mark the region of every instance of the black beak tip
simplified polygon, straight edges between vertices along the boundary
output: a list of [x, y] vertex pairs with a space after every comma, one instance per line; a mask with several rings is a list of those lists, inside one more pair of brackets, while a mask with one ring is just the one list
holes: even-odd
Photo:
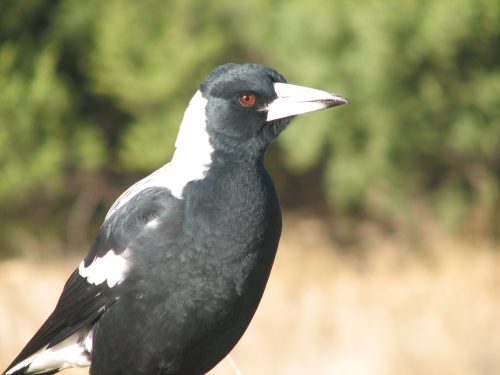
[[348, 99], [342, 96], [336, 94], [332, 94], [333, 97], [330, 102], [329, 105], [331, 107], [339, 106], [345, 104], [349, 104], [349, 103]]
[[341, 105], [348, 104], [350, 104], [349, 103], [348, 99], [342, 96], [335, 94], [332, 93], [330, 98], [325, 99], [318, 101], [324, 103], [326, 109], [327, 108], [336, 107]]

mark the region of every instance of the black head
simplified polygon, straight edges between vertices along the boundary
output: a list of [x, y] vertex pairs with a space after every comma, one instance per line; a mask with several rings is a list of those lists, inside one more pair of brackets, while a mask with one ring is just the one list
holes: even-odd
[[[185, 116], [185, 123], [190, 127], [189, 122], [205, 124], [197, 129], [204, 129], [208, 134], [210, 146], [214, 151], [243, 154], [258, 157], [262, 156], [265, 150], [287, 125], [294, 116], [303, 113], [322, 109], [343, 104], [348, 102], [342, 97], [319, 90], [288, 84], [283, 76], [274, 70], [258, 64], [226, 64], [218, 67], [209, 74], [199, 88], [199, 92], [193, 99]], [[193, 143], [188, 140], [196, 132], [192, 130], [184, 132], [181, 125], [181, 133], [186, 133], [180, 138], [185, 139], [186, 143]]]
[[263, 151], [289, 123], [290, 118], [280, 119], [268, 123], [266, 119], [267, 115], [266, 107], [277, 98], [273, 83], [286, 83], [286, 79], [274, 70], [255, 64], [225, 64], [217, 68], [208, 75], [200, 87], [201, 94], [208, 100], [206, 110], [208, 131], [214, 143], [214, 148], [222, 148], [227, 151], [241, 151], [263, 153]]

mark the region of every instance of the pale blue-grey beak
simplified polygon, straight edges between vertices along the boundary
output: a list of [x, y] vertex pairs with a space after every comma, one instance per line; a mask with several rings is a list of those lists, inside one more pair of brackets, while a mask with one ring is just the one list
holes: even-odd
[[298, 115], [304, 113], [320, 110], [348, 103], [347, 99], [341, 96], [316, 89], [289, 84], [281, 83], [274, 83], [274, 88], [277, 95], [277, 98], [267, 106], [267, 121]]

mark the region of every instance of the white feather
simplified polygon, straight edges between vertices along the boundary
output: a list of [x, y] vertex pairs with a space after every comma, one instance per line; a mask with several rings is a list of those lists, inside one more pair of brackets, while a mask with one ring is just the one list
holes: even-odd
[[147, 228], [151, 229], [155, 228], [160, 224], [160, 220], [157, 218], [150, 220], [146, 225]]
[[128, 248], [120, 254], [116, 254], [113, 250], [109, 250], [103, 257], [97, 257], [90, 265], [85, 266], [84, 261], [81, 262], [78, 269], [80, 276], [86, 278], [88, 283], [96, 285], [99, 285], [106, 281], [110, 288], [120, 283], [124, 278], [129, 267], [129, 262], [127, 258], [129, 254]]
[[60, 370], [72, 367], [83, 367], [90, 366], [91, 343], [93, 331], [83, 331], [77, 332], [60, 343], [50, 348], [45, 347], [11, 368], [5, 374], [9, 375], [27, 366], [25, 373], [30, 374], [37, 374], [53, 370]]
[[40, 350], [42, 351], [39, 351], [25, 359], [6, 371], [5, 374], [8, 375], [12, 374], [17, 371], [29, 365], [37, 355], [41, 353], [44, 349]]
[[140, 192], [151, 187], [164, 187], [168, 188], [173, 196], [179, 199], [183, 199], [183, 191], [186, 185], [191, 181], [200, 180], [204, 178], [211, 164], [213, 148], [210, 142], [209, 135], [207, 131], [206, 107], [207, 101], [198, 90], [191, 100], [189, 105], [185, 112], [179, 131], [175, 145], [176, 149], [171, 162], [165, 165], [148, 176], [135, 184], [122, 194], [113, 205], [107, 214], [106, 219], [109, 217], [127, 202]]

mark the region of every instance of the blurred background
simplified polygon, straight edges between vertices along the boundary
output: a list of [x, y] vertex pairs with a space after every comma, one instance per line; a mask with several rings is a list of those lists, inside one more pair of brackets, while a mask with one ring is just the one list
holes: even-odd
[[[339, 93], [350, 99], [350, 105], [297, 118], [269, 151], [266, 162], [277, 186], [286, 221], [276, 265], [252, 326], [232, 354], [243, 374], [500, 374], [500, 316], [500, 2], [496, 0], [332, 0], [187, 1], [133, 0], [83, 1], [2, 0], [0, 8], [0, 369], [5, 368], [51, 311], [69, 274], [86, 252], [108, 208], [124, 189], [169, 160], [184, 110], [204, 76], [217, 65], [228, 62], [257, 62], [275, 68], [293, 83]], [[226, 361], [213, 371], [213, 375], [235, 373]]]

